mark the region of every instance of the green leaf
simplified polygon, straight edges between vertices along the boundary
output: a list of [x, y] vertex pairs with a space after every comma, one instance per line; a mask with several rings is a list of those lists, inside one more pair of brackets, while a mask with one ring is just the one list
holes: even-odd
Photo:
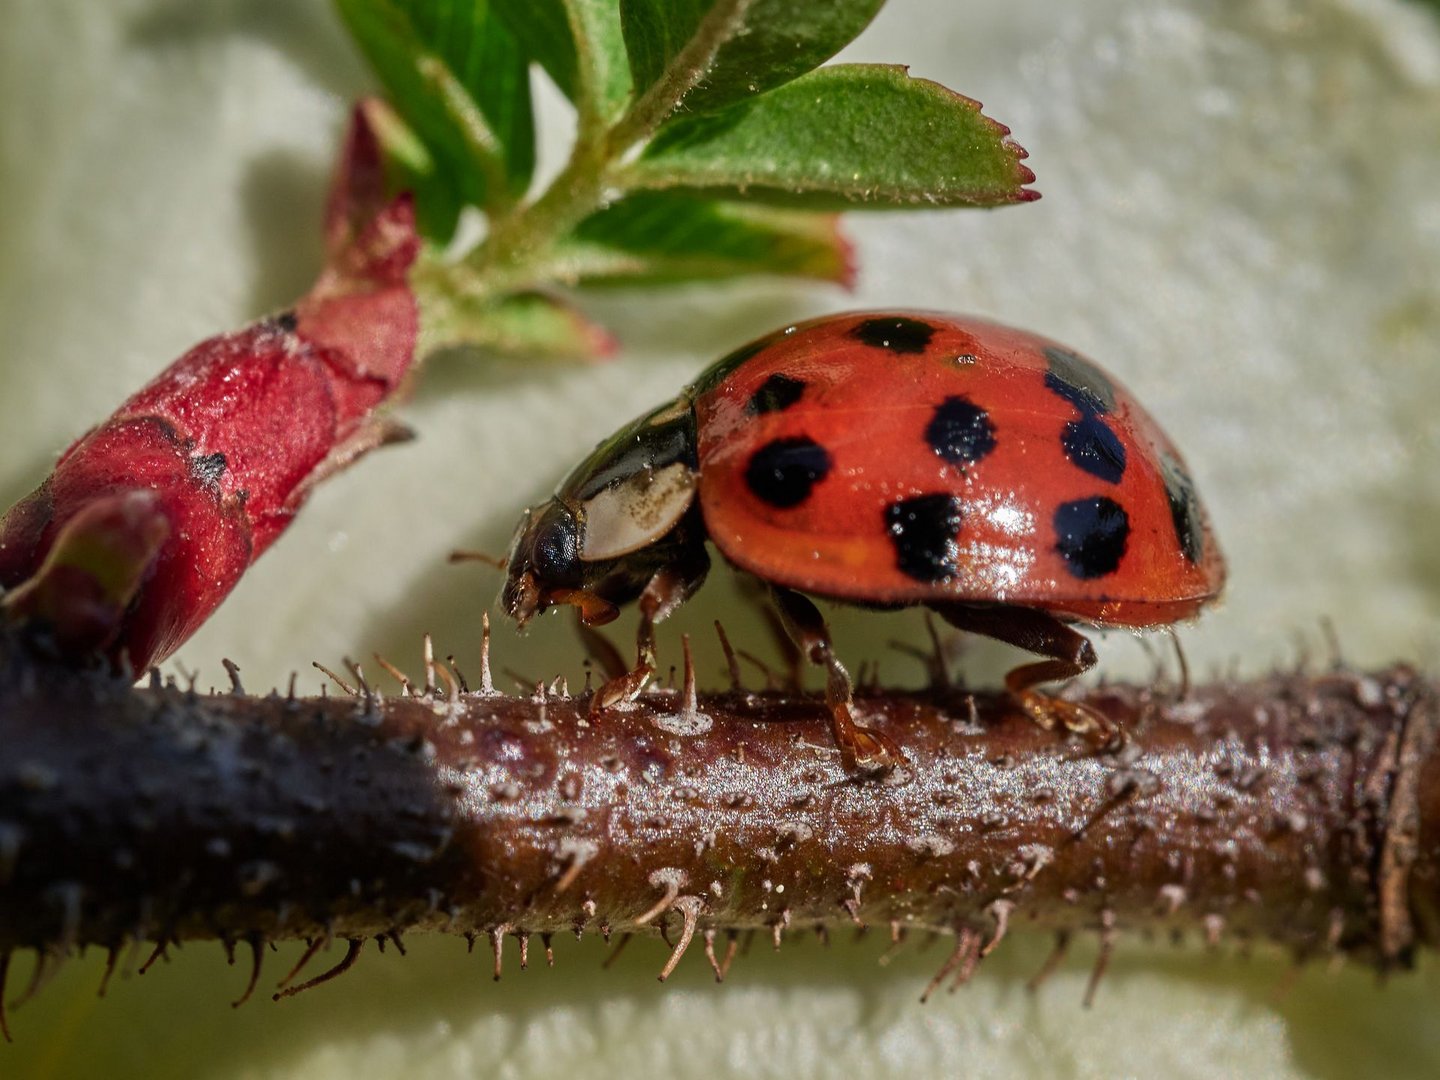
[[1026, 152], [1008, 138], [1009, 129], [982, 114], [978, 103], [927, 80], [909, 78], [904, 67], [885, 65], [834, 65], [811, 72], [761, 97], [716, 114], [677, 117], [663, 127], [638, 160], [616, 174], [616, 183], [629, 188], [702, 190], [715, 197], [759, 199], [815, 209], [963, 206], [992, 206], [1039, 198], [1025, 187], [1035, 176], [1022, 162]]
[[615, 0], [491, 0], [496, 13], [516, 37], [525, 53], [537, 60], [564, 94], [576, 105], [585, 127], [594, 119], [604, 124], [616, 119], [630, 97], [631, 79]]
[[679, 193], [656, 192], [635, 194], [586, 219], [557, 248], [553, 270], [558, 279], [589, 284], [661, 284], [735, 277], [760, 273], [820, 279], [850, 285], [854, 279], [850, 247], [839, 231], [835, 216], [710, 201]]
[[487, 0], [335, 0], [342, 17], [388, 91], [398, 112], [422, 139], [444, 174], [466, 202], [492, 209], [503, 208], [527, 188], [534, 165], [534, 137], [527, 62], [514, 36], [493, 13]]
[[476, 302], [463, 297], [441, 295], [433, 291], [420, 293], [425, 330], [422, 348], [426, 353], [439, 349], [472, 348], [514, 357], [546, 360], [601, 359], [612, 355], [618, 346], [611, 335], [558, 297], [536, 291], [516, 294], [494, 301]]
[[[713, 112], [782, 85], [821, 65], [857, 36], [883, 6], [884, 0], [750, 0], [705, 68], [695, 77], [693, 87], [680, 99], [686, 112]], [[642, 66], [649, 82], [659, 78], [659, 70], [675, 61], [680, 48], [695, 35], [701, 18], [714, 6], [715, 0], [668, 3], [663, 0], [622, 0], [621, 9], [634, 66]]]
[[673, 84], [674, 106], [682, 105], [688, 113], [716, 111], [782, 85], [819, 66], [857, 36], [873, 18], [885, 0], [620, 0], [621, 22], [636, 88], [647, 89], [668, 78]]

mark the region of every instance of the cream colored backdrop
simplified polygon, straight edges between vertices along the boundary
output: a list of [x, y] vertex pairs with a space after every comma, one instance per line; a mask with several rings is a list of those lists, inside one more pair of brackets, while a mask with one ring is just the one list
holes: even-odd
[[[1256, 672], [1320, 649], [1319, 618], [1333, 617], [1351, 659], [1435, 661], [1440, 624], [1440, 17], [1401, 0], [970, 0], [893, 0], [848, 57], [899, 62], [979, 99], [1030, 149], [1043, 201], [999, 212], [852, 216], [862, 275], [856, 292], [778, 284], [610, 294], [587, 305], [626, 342], [618, 363], [556, 370], [462, 358], [441, 359], [404, 413], [423, 435], [331, 483], [179, 660], [222, 685], [221, 655], [237, 660], [252, 690], [284, 681], [291, 669], [379, 650], [413, 668], [425, 629], [467, 663], [498, 581], [480, 569], [443, 566], [452, 545], [502, 546], [515, 516], [601, 435], [676, 389], [713, 355], [784, 320], [843, 307], [906, 305], [978, 312], [1048, 333], [1093, 354], [1125, 380], [1184, 448], [1233, 564], [1228, 604], [1183, 634], [1191, 659]], [[1078, 1008], [1092, 943], [1033, 1001], [1022, 990], [1046, 943], [1007, 944], [967, 991], [920, 1008], [914, 1001], [941, 949], [877, 968], [878, 945], [757, 949], [720, 989], [692, 956], [668, 989], [653, 982], [663, 951], [637, 941], [617, 970], [600, 973], [598, 943], [561, 943], [558, 967], [489, 980], [487, 965], [450, 940], [412, 941], [409, 959], [367, 953], [355, 974], [296, 1000], [228, 1008], [243, 979], [214, 946], [196, 946], [95, 1001], [99, 957], [69, 967], [40, 1000], [10, 1018], [20, 1045], [0, 1050], [0, 1075], [31, 1076], [689, 1076], [1227, 1075], [1272, 1076], [1435, 1075], [1440, 1063], [1434, 966], [1379, 991], [1369, 975], [1307, 971], [1284, 996], [1285, 961], [1260, 949], [1250, 962], [1125, 940], [1093, 1011]], [[59, 449], [192, 342], [285, 304], [315, 272], [324, 179], [349, 101], [368, 79], [323, 0], [0, 0], [0, 433], [0, 497], [7, 503], [37, 482]], [[557, 620], [496, 646], [504, 665], [538, 676], [580, 671], [572, 635]], [[886, 639], [915, 631], [913, 617], [840, 615], [846, 655], [884, 655]], [[755, 626], [720, 574], [678, 623], [700, 634], [718, 612], [742, 635]], [[1146, 672], [1145, 654], [1123, 637], [1101, 649], [1107, 671]], [[544, 93], [545, 148], [553, 168], [569, 120]], [[893, 681], [920, 677], [892, 652], [884, 669]]]

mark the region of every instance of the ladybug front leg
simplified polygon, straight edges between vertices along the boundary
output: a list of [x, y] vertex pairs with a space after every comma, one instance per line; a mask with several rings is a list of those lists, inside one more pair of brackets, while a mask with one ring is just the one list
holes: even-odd
[[1123, 731], [1107, 717], [1093, 709], [1034, 690], [1040, 684], [1074, 678], [1094, 666], [1098, 660], [1092, 643], [1054, 616], [1034, 609], [1004, 606], [976, 607], [967, 605], [936, 603], [928, 606], [955, 628], [983, 635], [1049, 658], [1014, 668], [1005, 675], [1006, 689], [1030, 718], [1048, 731], [1062, 730], [1079, 736], [1099, 749], [1115, 749], [1123, 742]]
[[616, 705], [633, 700], [640, 694], [657, 669], [655, 625], [671, 613], [695, 591], [703, 577], [703, 570], [699, 579], [674, 568], [667, 567], [656, 572], [646, 585], [637, 602], [640, 619], [637, 631], [637, 653], [635, 667], [607, 681], [597, 689], [591, 700], [589, 713], [593, 717]]
[[834, 653], [827, 625], [816, 606], [803, 595], [779, 586], [772, 586], [772, 592], [785, 629], [802, 653], [811, 663], [825, 667], [827, 672], [826, 701], [831, 717], [832, 733], [846, 770], [888, 770], [904, 763], [907, 759], [896, 743], [880, 732], [858, 725], [854, 719], [852, 684], [848, 673]]

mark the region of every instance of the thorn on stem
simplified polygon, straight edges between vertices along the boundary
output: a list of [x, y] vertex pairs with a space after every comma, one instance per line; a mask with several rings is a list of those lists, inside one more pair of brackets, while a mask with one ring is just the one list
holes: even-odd
[[436, 680], [436, 666], [434, 656], [433, 640], [430, 634], [426, 633], [423, 638], [423, 655], [425, 679], [424, 693], [428, 695], [434, 693], [438, 687]]
[[1320, 631], [1329, 655], [1329, 666], [1332, 671], [1341, 671], [1345, 668], [1340, 640], [1334, 621], [1327, 615], [1322, 615], [1320, 619]]
[[882, 967], [887, 966], [891, 963], [902, 947], [907, 935], [907, 931], [898, 920], [892, 919], [889, 923], [889, 932], [890, 938], [889, 943], [876, 962]]
[[1101, 912], [1100, 950], [1088, 981], [1082, 1005], [1087, 1009], [1092, 1007], [1095, 995], [1101, 980], [1108, 969], [1113, 950], [1115, 934], [1115, 916], [1112, 910], [1106, 909]]
[[782, 944], [784, 931], [790, 924], [790, 912], [786, 908], [775, 921], [771, 923], [772, 946], [774, 951], [779, 951]]
[[951, 986], [952, 991], [969, 980], [979, 959], [979, 935], [967, 927], [962, 927], [956, 933], [956, 943], [952, 951], [923, 991], [919, 999], [922, 1004], [926, 1003], [934, 991], [952, 972], [956, 972], [955, 983]]
[[500, 924], [490, 930], [489, 934], [493, 955], [493, 981], [500, 981], [502, 974], [503, 950], [503, 943], [504, 937], [511, 929], [508, 924]]
[[168, 938], [162, 935], [155, 945], [149, 956], [138, 969], [138, 975], [144, 975], [158, 961], [163, 958], [168, 961], [167, 953], [169, 942]]
[[414, 687], [406, 675], [377, 652], [372, 654], [373, 658], [381, 668], [401, 685], [403, 697], [416, 697]]
[[284, 988], [294, 980], [315, 955], [327, 942], [327, 938], [322, 935], [312, 939], [307, 943], [307, 947], [290, 971], [277, 984], [277, 988]]
[[1176, 656], [1180, 677], [1178, 700], [1182, 702], [1188, 700], [1192, 684], [1189, 664], [1181, 641], [1178, 633], [1174, 627], [1168, 626], [1163, 629], [1171, 640]]
[[347, 942], [347, 949], [345, 955], [334, 967], [304, 983], [279, 990], [272, 996], [272, 1000], [276, 1001], [296, 995], [332, 980], [350, 969], [359, 957], [364, 939], [350, 938]]
[[609, 970], [615, 963], [633, 936], [631, 933], [622, 933], [616, 944], [602, 963], [602, 970]]
[[438, 667], [437, 672], [447, 685], [447, 705], [452, 708], [458, 704], [460, 691], [459, 683], [449, 670], [445, 667]]
[[261, 972], [263, 956], [262, 939], [258, 933], [253, 933], [247, 936], [246, 940], [252, 951], [252, 965], [249, 979], [241, 996], [231, 1003], [232, 1008], [238, 1008], [249, 1000], [258, 983]]
[[1205, 941], [1207, 947], [1213, 950], [1219, 947], [1226, 923], [1224, 916], [1213, 912], [1204, 916], [1202, 922]]
[[491, 629], [488, 612], [482, 612], [482, 638], [480, 659], [481, 667], [481, 680], [478, 692], [483, 695], [492, 696], [496, 693], [493, 682], [490, 660]]
[[347, 656], [342, 659], [346, 669], [350, 672], [365, 700], [367, 708], [375, 704], [374, 693], [368, 683], [358, 662]]
[[1069, 930], [1061, 930], [1056, 933], [1054, 946], [1039, 970], [1026, 984], [1027, 991], [1034, 994], [1055, 972], [1064, 960], [1068, 952], [1071, 936]]
[[680, 714], [682, 718], [690, 719], [696, 716], [698, 712], [698, 705], [695, 670], [692, 655], [689, 634], [682, 634], [682, 645], [684, 669], [682, 699]]
[[990, 904], [986, 910], [993, 917], [995, 924], [994, 933], [990, 939], [980, 950], [979, 957], [983, 959], [991, 954], [1003, 940], [1007, 933], [1010, 917], [1016, 907], [1016, 903], [1008, 899], [998, 899]]
[[703, 936], [705, 956], [715, 976], [716, 982], [721, 984], [724, 980], [725, 970], [733, 953], [736, 942], [733, 936], [729, 940], [730, 947], [724, 967], [719, 961], [716, 954], [714, 944], [717, 931], [712, 928], [704, 931]]
[[36, 950], [35, 964], [29, 981], [26, 987], [17, 998], [11, 999], [8, 1003], [8, 1008], [12, 1010], [18, 1009], [34, 998], [46, 985], [63, 964], [63, 958], [44, 948]]
[[8, 1044], [13, 1041], [8, 1024], [5, 1001], [6, 987], [12, 952], [7, 949], [4, 953], [0, 953], [0, 1033]]
[[724, 630], [720, 620], [716, 619], [714, 625], [725, 659], [730, 682], [730, 688], [732, 692], [742, 692], [743, 688], [741, 673], [737, 656]]
[[669, 867], [664, 867], [651, 873], [648, 879], [651, 886], [665, 889], [665, 896], [634, 921], [637, 926], [645, 925], [670, 909], [674, 904], [679, 894], [679, 889], [685, 884], [687, 877], [683, 871]]
[[772, 668], [754, 654], [745, 650], [737, 650], [737, 656], [741, 659], [747, 661], [757, 668], [764, 678], [766, 690], [776, 690], [781, 688], [782, 681]]
[[106, 996], [108, 985], [116, 966], [122, 945], [116, 944], [108, 947], [105, 968], [97, 992], [97, 997], [102, 998]]
[[677, 898], [673, 905], [674, 909], [680, 911], [684, 921], [680, 938], [673, 947], [669, 958], [658, 976], [659, 982], [665, 982], [673, 971], [691, 943], [703, 905], [703, 900], [696, 896], [686, 896]]
[[358, 696], [358, 692], [329, 668], [317, 661], [312, 661], [312, 666], [319, 670], [330, 679], [349, 696]]
[[242, 696], [246, 693], [239, 677], [240, 673], [240, 668], [235, 662], [227, 658], [222, 658], [221, 662], [229, 677], [231, 684], [231, 691], [233, 695]]

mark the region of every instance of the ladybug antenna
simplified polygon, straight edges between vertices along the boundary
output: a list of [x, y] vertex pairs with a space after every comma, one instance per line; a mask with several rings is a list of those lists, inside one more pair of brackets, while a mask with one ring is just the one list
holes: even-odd
[[480, 562], [501, 570], [507, 569], [508, 561], [504, 558], [492, 555], [482, 551], [466, 549], [457, 549], [450, 553], [447, 561], [452, 564], [467, 562]]

